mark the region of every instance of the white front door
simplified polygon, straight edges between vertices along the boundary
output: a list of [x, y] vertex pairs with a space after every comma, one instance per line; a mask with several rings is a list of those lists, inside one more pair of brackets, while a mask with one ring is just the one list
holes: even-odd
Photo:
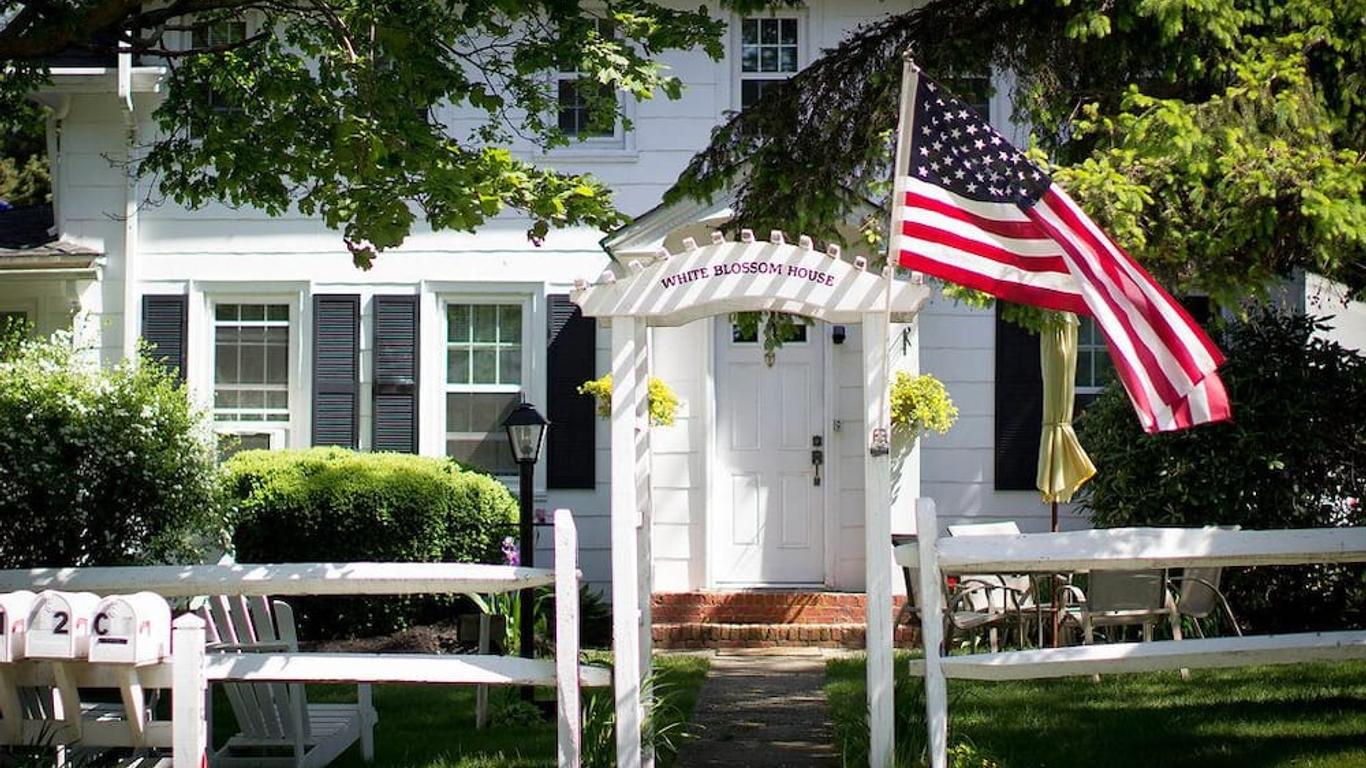
[[761, 341], [745, 336], [724, 317], [716, 318], [716, 464], [718, 471], [713, 498], [717, 509], [710, 538], [713, 556], [712, 577], [717, 586], [816, 586], [824, 583], [824, 467], [813, 466], [813, 450], [825, 452], [823, 385], [824, 325], [797, 326], [794, 337], [777, 350], [769, 366]]

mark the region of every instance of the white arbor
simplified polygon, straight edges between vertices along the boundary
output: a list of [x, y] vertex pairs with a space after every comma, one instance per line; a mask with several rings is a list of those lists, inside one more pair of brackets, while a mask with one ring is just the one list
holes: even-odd
[[[626, 768], [652, 764], [653, 756], [642, 746], [641, 729], [650, 692], [645, 689], [651, 654], [650, 451], [648, 422], [649, 326], [678, 326], [699, 318], [744, 311], [781, 311], [839, 324], [863, 323], [865, 426], [888, 429], [887, 382], [891, 322], [910, 323], [929, 297], [926, 286], [867, 271], [864, 260], [842, 261], [837, 247], [818, 252], [806, 236], [792, 246], [776, 231], [766, 243], [744, 230], [739, 242], [727, 242], [720, 233], [713, 233], [712, 242], [700, 247], [689, 238], [680, 254], [659, 253], [651, 262], [636, 261], [603, 274], [596, 284], [579, 283], [571, 298], [587, 315], [610, 321], [613, 388], [611, 408], [611, 536], [617, 742], [617, 765]], [[888, 454], [869, 452], [864, 458], [868, 674], [872, 765], [890, 767], [892, 760], [893, 661], [891, 521], [892, 463]], [[918, 484], [901, 485], [901, 494], [918, 495]]]

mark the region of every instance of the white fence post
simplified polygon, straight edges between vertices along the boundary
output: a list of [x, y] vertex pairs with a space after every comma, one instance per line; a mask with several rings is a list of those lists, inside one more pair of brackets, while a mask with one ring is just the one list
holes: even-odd
[[638, 420], [638, 398], [647, 397], [639, 388], [636, 368], [645, 334], [637, 332], [637, 319], [630, 317], [615, 317], [611, 327], [613, 388], [611, 402], [611, 545], [614, 665], [613, 670], [616, 723], [617, 768], [640, 768], [642, 761], [642, 704], [640, 652], [641, 647], [639, 559], [638, 555], [640, 512], [637, 499], [637, 430], [643, 427]]
[[933, 498], [922, 498], [917, 501], [917, 540], [919, 552], [918, 572], [920, 599], [921, 634], [924, 651], [924, 671], [930, 768], [947, 768], [947, 700], [946, 683], [940, 657], [942, 652], [944, 603], [942, 580], [938, 560], [938, 542], [939, 528]]
[[[866, 678], [869, 715], [869, 764], [871, 768], [892, 768], [894, 759], [894, 710], [893, 677], [894, 669], [892, 611], [891, 464], [889, 455], [869, 455], [864, 456], [865, 531], [866, 653]], [[865, 424], [870, 431], [873, 427], [888, 427], [882, 405], [887, 395], [886, 358], [889, 352], [886, 316], [880, 313], [865, 314], [862, 326], [864, 363]]]
[[203, 768], [207, 755], [208, 740], [206, 714], [206, 701], [207, 683], [205, 667], [205, 650], [206, 636], [204, 620], [195, 614], [185, 614], [173, 621], [172, 647], [172, 755], [174, 768]]
[[558, 767], [563, 768], [578, 768], [581, 764], [581, 734], [582, 726], [579, 669], [579, 587], [577, 554], [578, 548], [576, 525], [568, 509], [557, 509], [554, 514], [555, 550], [556, 661], [558, 682], [557, 687], [558, 715]]

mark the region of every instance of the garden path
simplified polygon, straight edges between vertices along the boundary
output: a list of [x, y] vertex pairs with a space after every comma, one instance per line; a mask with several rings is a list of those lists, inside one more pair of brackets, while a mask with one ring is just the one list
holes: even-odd
[[750, 768], [806, 768], [838, 765], [823, 687], [825, 680], [825, 657], [818, 652], [811, 654], [756, 655], [718, 654], [712, 661], [689, 730], [697, 736], [683, 745], [677, 758], [679, 768], [708, 768], [712, 766], [746, 766]]

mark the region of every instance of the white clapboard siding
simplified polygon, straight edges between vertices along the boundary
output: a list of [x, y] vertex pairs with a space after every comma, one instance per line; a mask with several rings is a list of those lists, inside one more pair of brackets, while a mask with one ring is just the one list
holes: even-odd
[[[939, 663], [946, 678], [998, 681], [1048, 678], [1102, 674], [1134, 673], [1189, 668], [1220, 668], [1366, 659], [1366, 631], [1341, 631], [1337, 632], [1197, 639], [1135, 643], [1115, 643], [941, 657]], [[925, 664], [922, 659], [910, 663], [911, 675], [923, 677]]]
[[554, 570], [548, 569], [476, 564], [351, 562], [347, 563], [255, 564], [38, 569], [0, 571], [0, 592], [27, 589], [83, 590], [105, 594], [123, 594], [148, 591], [167, 597], [185, 597], [208, 594], [226, 594], [250, 596], [442, 594], [459, 593], [499, 593], [554, 584]]
[[[556, 684], [556, 668], [553, 660], [467, 654], [374, 654], [297, 652], [293, 653], [210, 654], [205, 659], [206, 677], [211, 681], [302, 683], [389, 683], [527, 685], [552, 686]], [[580, 681], [583, 686], [600, 687], [610, 685], [610, 673], [604, 668], [580, 666]]]
[[[941, 539], [937, 545], [940, 570], [947, 574], [971, 572], [1023, 572], [1097, 570], [1132, 570], [1156, 568], [1203, 567], [1360, 562], [1366, 561], [1366, 527], [1240, 531], [1209, 528], [1118, 528], [1054, 533], [979, 536]], [[904, 566], [914, 564], [913, 545], [900, 547], [897, 558]]]

